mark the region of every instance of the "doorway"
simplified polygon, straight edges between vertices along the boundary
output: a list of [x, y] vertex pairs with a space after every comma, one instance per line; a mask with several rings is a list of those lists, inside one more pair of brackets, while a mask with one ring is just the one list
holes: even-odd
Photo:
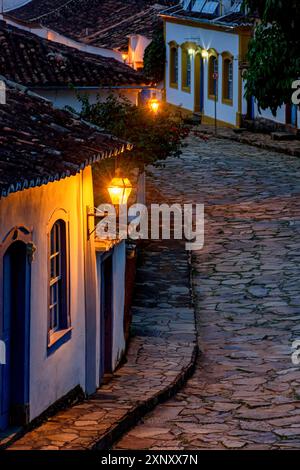
[[255, 118], [255, 98], [252, 96], [247, 98], [247, 119], [252, 120], [256, 119]]
[[296, 128], [297, 126], [297, 106], [293, 104], [288, 103], [287, 105], [286, 103], [286, 114], [285, 112], [286, 125], [289, 125]]
[[4, 256], [3, 263], [3, 306], [1, 322], [1, 338], [5, 345], [5, 364], [0, 365], [0, 429], [3, 430], [10, 426], [21, 426], [29, 423], [29, 346], [30, 324], [30, 263], [27, 254], [27, 247], [25, 243], [21, 241], [14, 241], [7, 250]]
[[200, 113], [202, 114], [203, 113], [204, 101], [204, 86], [203, 61], [201, 53], [202, 52], [198, 52], [195, 56], [195, 70], [194, 72], [195, 76], [194, 85], [195, 83], [194, 96], [194, 112]]
[[101, 330], [100, 335], [101, 341], [100, 364], [100, 379], [103, 379], [104, 375], [112, 373], [112, 358], [113, 336], [113, 276], [112, 255], [110, 254], [103, 259], [101, 267], [101, 317], [100, 326]]

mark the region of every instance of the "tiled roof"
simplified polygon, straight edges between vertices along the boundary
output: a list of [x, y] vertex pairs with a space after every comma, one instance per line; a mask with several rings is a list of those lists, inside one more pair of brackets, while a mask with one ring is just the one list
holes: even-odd
[[128, 44], [127, 35], [132, 34], [141, 34], [151, 39], [161, 20], [157, 17], [160, 10], [174, 4], [178, 0], [54, 0], [34, 0], [19, 9], [9, 12], [9, 16], [31, 22], [38, 22], [69, 37], [97, 46], [123, 50]]
[[178, 18], [194, 20], [200, 22], [208, 22], [212, 24], [215, 24], [234, 27], [237, 26], [249, 26], [253, 23], [252, 19], [245, 15], [244, 13], [240, 12], [229, 13], [221, 17], [216, 14], [211, 14], [193, 11], [185, 10], [179, 5], [177, 5], [172, 8], [160, 11], [160, 15]]
[[148, 39], [152, 39], [155, 33], [162, 25], [162, 21], [158, 13], [163, 9], [150, 6], [144, 10], [123, 20], [121, 20], [122, 22], [93, 33], [86, 37], [85, 41], [94, 46], [117, 49], [123, 51], [127, 51], [128, 47], [128, 35], [135, 35], [139, 34], [148, 38]]
[[5, 197], [10, 193], [41, 185], [74, 175], [87, 166], [97, 161], [117, 155], [127, 149], [131, 148], [127, 143], [104, 133], [98, 128], [82, 121], [76, 116], [65, 111], [54, 109], [48, 101], [36, 96], [23, 87], [7, 82], [7, 104], [0, 104], [0, 197]]
[[130, 67], [114, 59], [90, 54], [43, 39], [35, 35], [0, 22], [0, 74], [5, 76], [9, 79], [30, 87], [39, 86], [59, 86], [68, 87], [69, 85], [80, 86], [114, 86], [144, 84], [148, 81], [143, 76]]
[[247, 26], [251, 25], [253, 23], [253, 19], [246, 15], [242, 13], [230, 13], [220, 18], [219, 21], [222, 23], [230, 24], [232, 25]]

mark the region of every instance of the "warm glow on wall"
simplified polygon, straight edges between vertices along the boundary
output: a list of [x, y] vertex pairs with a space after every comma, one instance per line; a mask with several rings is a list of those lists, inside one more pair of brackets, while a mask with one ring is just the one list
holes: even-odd
[[108, 191], [113, 205], [119, 206], [120, 205], [126, 205], [129, 197], [132, 191], [132, 185], [129, 179], [121, 177], [117, 174], [117, 176], [112, 179], [108, 187]]
[[122, 57], [123, 61], [126, 62], [128, 58], [128, 54], [124, 53], [123, 52]]

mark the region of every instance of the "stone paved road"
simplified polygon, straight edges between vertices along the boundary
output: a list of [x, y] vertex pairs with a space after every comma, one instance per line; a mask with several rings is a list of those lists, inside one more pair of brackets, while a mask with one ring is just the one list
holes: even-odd
[[146, 417], [142, 423], [130, 431], [114, 448], [123, 449], [300, 449], [300, 366], [294, 366], [291, 360], [291, 343], [300, 336], [300, 159], [270, 152], [228, 141], [210, 139], [207, 143], [191, 135], [181, 159], [168, 159], [166, 169], [154, 170], [151, 180], [168, 199], [174, 202], [204, 202], [206, 206], [206, 243], [203, 251], [194, 253], [193, 261], [199, 344], [203, 354], [198, 360], [196, 372], [182, 391]]

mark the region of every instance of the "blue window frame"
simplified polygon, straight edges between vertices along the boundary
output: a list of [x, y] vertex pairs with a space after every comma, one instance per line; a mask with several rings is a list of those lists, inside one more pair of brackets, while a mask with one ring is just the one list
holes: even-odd
[[50, 234], [49, 273], [50, 271], [49, 282], [49, 325], [48, 327], [50, 340], [56, 333], [66, 330], [70, 327], [70, 321], [68, 301], [68, 255], [66, 222], [62, 220], [57, 220], [53, 225]]

